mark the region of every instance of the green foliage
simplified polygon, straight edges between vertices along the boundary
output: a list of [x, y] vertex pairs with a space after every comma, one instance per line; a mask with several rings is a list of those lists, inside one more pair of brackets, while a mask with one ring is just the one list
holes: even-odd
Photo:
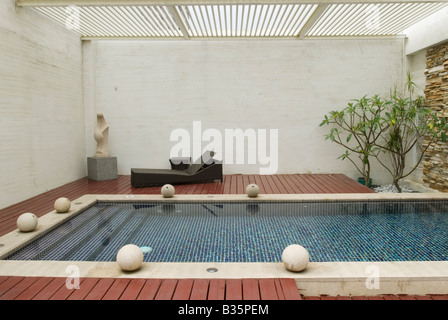
[[[442, 141], [446, 141], [446, 131], [448, 127], [445, 117], [440, 113], [433, 110], [425, 106], [425, 102], [422, 96], [413, 97], [415, 84], [412, 80], [412, 76], [408, 72], [407, 79], [403, 93], [396, 89], [391, 92], [389, 99], [389, 103], [390, 107], [383, 117], [389, 126], [378, 146], [389, 155], [390, 163], [383, 163], [381, 159], [377, 159], [380, 163], [391, 175], [395, 186], [400, 191], [399, 181], [408, 176], [417, 168], [423, 158], [424, 153], [427, 149], [435, 140], [440, 138]], [[419, 157], [415, 163], [408, 165], [407, 156], [414, 148], [421, 148]], [[420, 143], [424, 137], [427, 141], [424, 145]]]
[[[445, 118], [439, 113], [425, 106], [425, 102], [422, 96], [413, 97], [415, 85], [409, 72], [403, 92], [397, 89], [392, 90], [389, 97], [385, 98], [377, 95], [371, 97], [365, 96], [360, 99], [352, 100], [342, 111], [332, 111], [325, 116], [319, 126], [330, 126], [329, 132], [324, 138], [345, 147], [345, 151], [339, 158], [343, 160], [348, 159], [355, 167], [360, 174], [364, 177], [365, 181], [369, 181], [372, 157], [379, 162], [391, 175], [395, 186], [401, 191], [398, 182], [409, 175], [416, 169], [423, 158], [424, 153], [434, 140], [439, 139], [446, 141], [448, 124]], [[407, 155], [416, 147], [421, 147], [421, 153], [419, 159], [407, 169]], [[386, 163], [379, 156], [384, 153], [388, 154], [390, 162]], [[428, 142], [424, 144], [419, 143], [424, 137]]]
[[376, 141], [380, 138], [381, 134], [384, 129], [383, 122], [381, 115], [387, 106], [387, 102], [378, 95], [371, 97], [365, 96], [360, 99], [353, 100], [341, 111], [331, 111], [329, 115], [325, 115], [323, 120], [319, 126], [329, 125], [331, 127], [328, 134], [324, 135], [326, 139], [343, 146], [346, 150], [339, 158], [343, 160], [347, 159], [352, 163], [360, 174], [364, 177], [365, 181], [369, 181], [370, 175], [370, 156], [375, 156], [380, 150], [376, 147]]

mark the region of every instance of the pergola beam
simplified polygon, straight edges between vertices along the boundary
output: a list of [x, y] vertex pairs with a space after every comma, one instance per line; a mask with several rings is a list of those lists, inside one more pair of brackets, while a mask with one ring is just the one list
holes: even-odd
[[[342, 4], [359, 4], [382, 3], [387, 1], [357, 0], [16, 0], [16, 5], [23, 7], [39, 7], [76, 6], [147, 6], [151, 5], [158, 6], [171, 6], [182, 5], [186, 6], [191, 5], [233, 5], [256, 4], [315, 4], [319, 5]], [[387, 0], [388, 3], [435, 3], [448, 2], [445, 0], [443, 1], [439, 0]]]
[[[235, 36], [221, 37], [211, 36], [213, 37], [191, 37], [190, 40], [193, 41], [209, 40], [232, 41], [253, 41], [258, 40], [271, 41], [294, 40], [298, 38], [291, 36], [273, 37], [265, 37], [261, 36], [249, 37], [239, 37]], [[402, 35], [392, 35], [390, 36], [317, 36], [313, 36], [305, 37], [304, 40], [373, 40], [371, 39], [379, 40], [403, 39], [406, 37]], [[182, 37], [144, 37], [137, 36], [133, 37], [119, 36], [82, 36], [81, 40], [85, 41], [104, 40], [138, 40], [136, 41], [142, 40], [167, 41], [171, 41], [182, 40]]]
[[181, 18], [178, 13], [174, 7], [175, 6], [167, 6], [167, 9], [171, 15], [177, 25], [181, 31], [185, 40], [189, 40], [190, 38], [188, 34], [188, 32]]
[[323, 5], [319, 5], [305, 24], [300, 31], [298, 37], [298, 39], [303, 39], [306, 35], [308, 32], [320, 18], [324, 13], [327, 8], [328, 8], [329, 4], [325, 4]]

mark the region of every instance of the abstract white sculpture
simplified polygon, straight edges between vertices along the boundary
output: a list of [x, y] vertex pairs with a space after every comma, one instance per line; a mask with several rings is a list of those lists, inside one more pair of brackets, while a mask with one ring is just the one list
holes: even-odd
[[309, 261], [309, 254], [307, 250], [302, 246], [297, 244], [288, 245], [284, 250], [282, 254], [282, 261], [286, 269], [290, 271], [299, 272], [305, 269]]
[[259, 189], [258, 185], [254, 184], [249, 184], [246, 188], [246, 194], [250, 197], [257, 197], [259, 193]]
[[133, 244], [129, 244], [124, 246], [118, 251], [117, 255], [116, 260], [118, 264], [123, 271], [134, 271], [140, 268], [143, 262], [143, 253], [140, 247]]
[[65, 197], [61, 197], [56, 200], [54, 204], [54, 209], [55, 209], [57, 213], [65, 213], [69, 211], [71, 206], [71, 203], [69, 199]]
[[94, 155], [95, 158], [102, 158], [107, 157], [109, 156], [108, 143], [108, 135], [109, 127], [106, 122], [103, 114], [98, 112], [97, 117], [97, 125], [96, 129], [94, 133], [94, 137], [97, 143], [96, 151]]
[[23, 213], [18, 217], [17, 222], [17, 226], [21, 232], [28, 232], [32, 231], [37, 227], [38, 223], [38, 218], [32, 213]]
[[174, 195], [175, 191], [175, 189], [172, 185], [168, 184], [166, 184], [162, 187], [161, 192], [164, 198], [170, 198]]

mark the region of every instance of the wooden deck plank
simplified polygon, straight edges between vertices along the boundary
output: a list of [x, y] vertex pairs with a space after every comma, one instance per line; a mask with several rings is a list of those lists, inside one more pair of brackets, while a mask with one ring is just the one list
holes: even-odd
[[258, 186], [260, 190], [260, 194], [266, 194], [265, 189], [263, 183], [258, 175], [252, 175], [252, 178], [251, 183], [258, 185]]
[[161, 283], [161, 279], [148, 279], [140, 292], [138, 298], [137, 296], [137, 300], [154, 300], [159, 288]]
[[279, 300], [278, 294], [277, 292], [277, 288], [275, 284], [274, 279], [259, 279], [259, 283], [260, 297], [261, 300]]
[[274, 181], [280, 190], [282, 194], [293, 194], [294, 192], [287, 181], [283, 178], [283, 175], [273, 175], [272, 177]]
[[9, 277], [7, 276], [0, 276], [0, 286], [4, 281], [8, 280]]
[[275, 175], [273, 175], [267, 176], [265, 174], [264, 178], [265, 178], [267, 182], [271, 187], [272, 192], [270, 193], [277, 194], [282, 194], [287, 193], [287, 191], [283, 186], [278, 179], [279, 178]]
[[232, 175], [232, 177], [230, 187], [229, 194], [237, 194], [237, 175]]
[[13, 300], [17, 298], [20, 294], [31, 286], [34, 282], [38, 280], [38, 278], [34, 277], [27, 277], [23, 278], [18, 282], [13, 285], [10, 289], [5, 292], [0, 296], [0, 300]]
[[[322, 183], [327, 183], [330, 187], [331, 185], [331, 192], [339, 191], [340, 192], [349, 193], [356, 192], [356, 191], [357, 186], [353, 183], [358, 183], [352, 180], [350, 182], [348, 181], [343, 180], [339, 177], [331, 175], [325, 175], [325, 176]], [[360, 189], [358, 185], [358, 190], [363, 191], [361, 187]]]
[[274, 279], [274, 284], [276, 288], [276, 291], [278, 296], [278, 300], [286, 300], [285, 294], [284, 294], [281, 283], [280, 284], [280, 279]]
[[223, 186], [222, 193], [225, 194], [229, 194], [230, 192], [230, 187], [232, 176], [233, 175], [227, 175], [223, 177]]
[[[68, 289], [66, 284], [62, 286], [48, 299], [51, 300], [66, 300], [76, 289]], [[79, 289], [83, 280], [84, 279], [80, 279]]]
[[333, 185], [329, 184], [328, 181], [325, 180], [326, 175], [309, 175], [308, 178], [319, 191], [319, 193], [333, 193]]
[[140, 292], [145, 284], [145, 279], [132, 279], [120, 297], [119, 300], [136, 300]]
[[246, 189], [247, 187], [250, 183], [249, 175], [243, 175], [242, 178], [242, 188], [241, 193], [244, 194], [246, 193]]
[[200, 185], [198, 184], [187, 184], [188, 190], [184, 193], [187, 194], [195, 194], [197, 188], [199, 190], [198, 186]]
[[193, 279], [180, 279], [177, 285], [176, 290], [172, 298], [172, 300], [189, 300], [190, 298], [191, 293], [193, 285]]
[[[320, 184], [325, 185], [328, 189], [327, 193], [334, 193], [338, 191], [342, 193], [352, 193], [354, 186], [353, 184], [347, 184], [346, 181], [342, 181], [337, 179], [332, 178], [331, 175], [321, 175], [317, 177], [315, 177], [316, 182]], [[357, 182], [353, 181], [351, 182], [353, 182]]]
[[74, 290], [70, 290], [73, 292], [67, 297], [67, 300], [84, 300], [84, 299], [89, 293], [99, 280], [98, 278], [84, 278], [80, 284], [79, 289]]
[[297, 187], [301, 190], [301, 193], [316, 193], [316, 192], [312, 187], [308, 185], [308, 183], [304, 180], [303, 175], [291, 175], [290, 177], [294, 182]]
[[0, 297], [4, 295], [6, 292], [12, 288], [18, 283], [22, 280], [22, 277], [7, 277], [0, 285]]
[[259, 285], [258, 280], [256, 279], [243, 279], [242, 282], [242, 286], [243, 300], [260, 300]]
[[130, 281], [130, 279], [116, 279], [103, 297], [102, 300], [118, 300]]
[[239, 194], [245, 194], [245, 189], [243, 175], [239, 174], [238, 176], [237, 174], [236, 187], [236, 193]]
[[346, 176], [341, 174], [336, 174], [332, 176], [340, 181], [351, 185], [352, 186], [354, 187], [353, 192], [358, 193], [375, 193], [375, 191], [373, 189], [369, 188]]
[[208, 300], [224, 300], [225, 296], [225, 289], [226, 285], [224, 279], [211, 279], [209, 285], [209, 286]]
[[262, 181], [263, 187], [265, 191], [264, 193], [268, 194], [272, 194], [274, 193], [272, 189], [272, 187], [269, 181], [268, 180], [267, 176], [263, 175], [260, 175], [259, 178]]
[[46, 284], [45, 285], [38, 294], [37, 294], [31, 299], [34, 300], [49, 300], [53, 294], [59, 290], [62, 286], [65, 286], [65, 278], [43, 278], [47, 280]]
[[286, 300], [302, 300], [302, 298], [300, 294], [294, 279], [288, 278], [280, 278], [279, 281], [281, 285], [282, 291], [284, 295]]
[[200, 193], [201, 194], [210, 194], [210, 191], [212, 188], [213, 183], [203, 183], [199, 186], [201, 186]]
[[38, 280], [34, 282], [31, 286], [26, 289], [19, 295], [14, 299], [16, 300], [32, 300], [39, 292], [45, 288], [49, 281], [47, 280], [50, 278], [38, 278]]
[[290, 187], [292, 189], [293, 193], [298, 194], [306, 193], [296, 182], [296, 181], [292, 176], [294, 175], [284, 175], [283, 174], [282, 179], [286, 181]]
[[226, 281], [226, 293], [225, 300], [242, 300], [242, 283], [241, 279], [229, 279], [227, 280]]
[[323, 187], [315, 182], [311, 175], [301, 175], [300, 177], [307, 186], [312, 189], [312, 192], [317, 194], [320, 193], [326, 193]]
[[[180, 184], [182, 185], [177, 185], [173, 186], [175, 187], [175, 193], [178, 194], [186, 194], [186, 193], [189, 189], [189, 185], [187, 184]], [[141, 188], [144, 189], [146, 188]]]
[[157, 293], [155, 297], [155, 300], [171, 300], [173, 296], [178, 280], [174, 279], [164, 279], [161, 284]]
[[98, 282], [96, 286], [91, 290], [84, 300], [102, 300], [104, 296], [109, 289], [111, 287], [115, 280], [114, 278], [101, 278]]
[[212, 194], [212, 190], [214, 185], [213, 183], [202, 183], [201, 185], [201, 189], [200, 194]]
[[206, 300], [208, 295], [209, 280], [205, 279], [195, 279], [193, 285], [190, 297], [190, 300]]

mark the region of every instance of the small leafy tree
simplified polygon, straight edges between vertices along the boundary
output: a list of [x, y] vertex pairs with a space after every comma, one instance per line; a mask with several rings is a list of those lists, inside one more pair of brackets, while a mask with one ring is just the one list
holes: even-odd
[[[399, 185], [399, 181], [413, 173], [422, 160], [425, 152], [434, 141], [439, 138], [444, 141], [447, 139], [446, 132], [448, 126], [444, 117], [439, 113], [429, 108], [424, 105], [424, 98], [421, 96], [414, 97], [415, 84], [409, 71], [403, 93], [396, 89], [392, 91], [391, 96], [387, 103], [387, 109], [384, 113], [383, 119], [379, 121], [386, 130], [380, 130], [385, 132], [383, 138], [375, 140], [375, 145], [388, 154], [390, 162], [385, 164], [376, 154], [377, 161], [392, 175], [393, 183], [399, 192], [403, 191]], [[407, 156], [415, 147], [420, 148], [420, 154], [415, 164], [408, 167]], [[422, 138], [426, 138], [427, 142], [423, 146], [420, 142]]]
[[330, 125], [331, 127], [329, 133], [324, 137], [344, 147], [345, 151], [339, 158], [343, 160], [348, 159], [363, 177], [367, 186], [369, 186], [371, 166], [370, 160], [372, 156], [376, 158], [380, 150], [377, 146], [377, 142], [383, 133], [387, 129], [383, 124], [384, 120], [382, 116], [383, 111], [387, 108], [388, 102], [383, 99], [378, 95], [371, 97], [364, 96], [363, 98], [353, 100], [341, 111], [331, 111], [328, 115], [324, 115], [324, 119], [319, 126]]

